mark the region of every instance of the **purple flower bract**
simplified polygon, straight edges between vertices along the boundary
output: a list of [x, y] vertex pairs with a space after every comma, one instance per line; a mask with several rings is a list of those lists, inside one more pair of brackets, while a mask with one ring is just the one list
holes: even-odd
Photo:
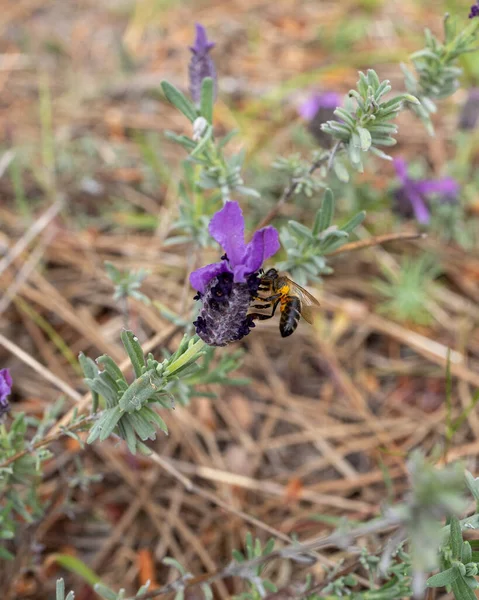
[[278, 233], [274, 227], [268, 226], [256, 232], [249, 243], [244, 242], [244, 220], [239, 203], [230, 201], [212, 217], [209, 227], [210, 234], [222, 247], [225, 253], [220, 262], [207, 265], [190, 273], [190, 283], [198, 292], [197, 298], [202, 301], [203, 306], [195, 323], [197, 333], [208, 345], [221, 346], [240, 339], [249, 333], [254, 324], [252, 318], [247, 315], [250, 302], [255, 297], [259, 283], [258, 273], [264, 261], [275, 254], [280, 248]]
[[199, 105], [201, 96], [201, 88], [203, 79], [210, 77], [213, 79], [216, 93], [217, 82], [215, 66], [209, 54], [210, 50], [216, 45], [208, 40], [205, 28], [201, 24], [196, 24], [196, 36], [194, 45], [190, 47], [192, 55], [189, 65], [189, 85], [191, 97], [196, 104]]
[[409, 177], [407, 171], [407, 164], [403, 158], [396, 158], [394, 162], [396, 173], [401, 183], [401, 187], [395, 191], [398, 212], [406, 217], [414, 216], [419, 223], [426, 224], [430, 221], [430, 213], [426, 197], [432, 194], [437, 194], [441, 196], [443, 201], [450, 202], [454, 202], [459, 191], [459, 185], [453, 178], [449, 177], [434, 179], [414, 180]]
[[13, 382], [8, 368], [0, 369], [0, 418], [7, 412], [9, 411], [10, 407], [7, 397], [10, 395]]
[[476, 18], [474, 17], [479, 17], [479, 2], [476, 2], [475, 4], [471, 6], [469, 15], [469, 19]]
[[334, 109], [341, 105], [341, 96], [335, 92], [331, 91], [329, 92], [317, 93], [313, 94], [300, 106], [298, 111], [301, 117], [310, 122], [316, 115], [320, 109], [328, 109], [334, 111]]

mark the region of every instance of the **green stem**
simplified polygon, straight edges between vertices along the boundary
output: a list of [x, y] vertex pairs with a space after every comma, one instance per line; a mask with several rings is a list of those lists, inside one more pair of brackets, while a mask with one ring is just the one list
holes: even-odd
[[177, 371], [181, 368], [186, 364], [194, 359], [200, 352], [206, 344], [203, 340], [199, 339], [195, 343], [190, 346], [180, 357], [170, 364], [168, 368], [163, 372], [166, 376], [170, 375]]

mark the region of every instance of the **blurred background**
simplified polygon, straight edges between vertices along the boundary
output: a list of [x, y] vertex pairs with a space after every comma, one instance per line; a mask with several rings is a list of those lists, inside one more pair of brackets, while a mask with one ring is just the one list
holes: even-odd
[[[479, 419], [475, 410], [465, 411], [479, 386], [479, 129], [458, 126], [471, 89], [479, 85], [478, 53], [462, 57], [463, 88], [439, 106], [433, 138], [410, 112], [401, 114], [394, 156], [405, 159], [414, 178], [454, 177], [461, 187], [460, 199], [452, 204], [438, 202], [427, 228], [397, 211], [397, 190], [401, 184], [391, 163], [374, 159], [347, 184], [332, 181], [339, 210], [336, 220], [343, 222], [360, 209], [368, 211], [358, 237], [425, 230], [428, 238], [370, 248], [330, 259], [335, 272], [311, 289], [322, 305], [322, 315], [314, 328], [302, 324], [292, 338], [281, 339], [276, 319], [262, 324], [239, 344], [216, 352], [213, 361], [233, 360], [235, 372], [225, 371], [225, 384], [204, 384], [165, 417], [171, 435], [159, 437], [151, 446], [205, 493], [188, 492], [183, 483], [147, 459], [130, 455], [124, 445], [107, 442], [82, 449], [74, 439], [56, 441], [40, 488], [42, 497], [55, 499], [46, 516], [23, 530], [15, 561], [2, 566], [2, 598], [51, 598], [58, 575], [76, 590], [76, 600], [95, 598], [90, 586], [93, 577], [132, 593], [149, 578], [155, 587], [176, 578], [176, 571], [161, 561], [170, 555], [196, 575], [228, 564], [233, 548], [243, 548], [247, 530], [260, 538], [310, 537], [331, 531], [343, 517], [361, 521], [377, 515], [384, 499], [400, 498], [406, 487], [405, 463], [408, 453], [419, 446], [427, 453], [443, 442], [447, 428], [446, 365], [450, 350], [452, 415], [465, 415], [450, 445], [448, 459], [462, 457], [473, 474], [478, 469]], [[238, 128], [233, 146], [246, 148], [245, 182], [261, 192], [261, 201], [241, 200], [250, 232], [279, 198], [288, 180], [270, 166], [279, 155], [308, 154], [318, 146], [298, 108], [314, 93], [328, 91], [344, 94], [357, 83], [357, 71], [373, 68], [400, 93], [405, 85], [399, 65], [422, 46], [425, 26], [440, 36], [444, 11], [466, 20], [470, 2], [253, 0], [204, 2], [181, 0], [3, 0], [0, 5], [0, 367], [10, 368], [14, 384], [11, 409], [39, 419], [63, 395], [63, 413], [78, 400], [62, 383], [79, 396], [87, 391], [76, 359], [80, 351], [93, 358], [105, 352], [121, 363], [125, 356], [118, 337], [126, 323], [157, 357], [177, 347], [194, 308], [187, 275], [195, 267], [217, 259], [215, 249], [193, 251], [176, 230], [180, 204], [177, 188], [184, 152], [165, 138], [165, 129], [190, 135], [188, 122], [163, 99], [159, 84], [164, 78], [186, 92], [195, 22], [202, 23], [216, 46], [212, 53], [220, 83], [214, 123], [219, 135]], [[149, 270], [141, 290], [155, 302], [116, 301], [103, 262], [109, 260], [122, 270]], [[320, 199], [296, 196], [275, 224], [292, 217], [310, 226]], [[301, 567], [284, 562], [270, 575], [280, 587], [295, 579]], [[225, 599], [238, 590], [234, 581], [216, 583], [215, 594]], [[309, 572], [322, 573], [319, 562]], [[329, 560], [342, 558], [339, 550]]]

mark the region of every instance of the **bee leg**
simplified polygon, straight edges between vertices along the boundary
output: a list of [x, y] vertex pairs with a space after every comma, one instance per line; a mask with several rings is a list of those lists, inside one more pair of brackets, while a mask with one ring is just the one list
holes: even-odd
[[271, 303], [268, 303], [264, 304], [256, 304], [250, 305], [250, 308], [265, 309], [271, 308], [272, 304]]
[[273, 314], [269, 315], [267, 314], [253, 313], [249, 313], [248, 316], [252, 318], [254, 320], [266, 320], [272, 318]]
[[282, 294], [281, 293], [277, 293], [267, 297], [261, 298], [262, 301], [268, 302], [277, 301], [281, 298]]

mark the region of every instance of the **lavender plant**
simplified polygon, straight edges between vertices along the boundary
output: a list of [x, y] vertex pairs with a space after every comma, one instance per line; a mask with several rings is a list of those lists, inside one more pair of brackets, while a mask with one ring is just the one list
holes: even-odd
[[[255, 324], [248, 310], [256, 298], [264, 262], [283, 250], [277, 269], [286, 269], [302, 285], [332, 271], [327, 261], [328, 254], [340, 248], [366, 216], [361, 211], [342, 226], [334, 225], [334, 197], [326, 182], [332, 171], [342, 183], [348, 181], [350, 168], [362, 172], [367, 155], [391, 159], [381, 148], [394, 146], [397, 129], [393, 121], [404, 107], [414, 110], [432, 132], [430, 116], [436, 109], [434, 101], [450, 96], [459, 86], [458, 57], [474, 48], [479, 19], [455, 35], [450, 20], [446, 18], [444, 43], [426, 31], [426, 48], [411, 56], [415, 73], [404, 67], [407, 92], [388, 97], [392, 90], [388, 80], [380, 81], [374, 70], [359, 74], [357, 88], [350, 91], [343, 105], [334, 111], [335, 118], [321, 125], [321, 131], [331, 137], [333, 143], [315, 153], [310, 162], [298, 157], [276, 160], [276, 168], [287, 173], [291, 180], [271, 214], [266, 216], [249, 242], [245, 241], [245, 226], [242, 209], [232, 195], [259, 198], [256, 189], [245, 186], [242, 173], [245, 152], [226, 153], [231, 134], [217, 141], [213, 124], [214, 105], [217, 92], [216, 74], [211, 54], [214, 45], [198, 24], [189, 69], [191, 99], [167, 81], [162, 83], [163, 96], [190, 122], [189, 136], [170, 132], [166, 135], [189, 153], [184, 166], [185, 181], [180, 185], [181, 216], [176, 225], [182, 241], [188, 240], [196, 247], [210, 243], [205, 229], [224, 251], [219, 261], [191, 272], [190, 281], [200, 304], [194, 337], [184, 336], [176, 351], [160, 361], [144, 353], [134, 332], [125, 331], [120, 335], [135, 377], [129, 382], [113, 359], [105, 354], [94, 361], [80, 354], [79, 360], [92, 396], [92, 414], [88, 417], [77, 415], [62, 433], [75, 436], [78, 430], [89, 429], [88, 444], [115, 436], [125, 441], [130, 451], [148, 453], [147, 441], [155, 439], [158, 429], [167, 434], [167, 426], [158, 411], [172, 409], [176, 398], [186, 404], [199, 383], [224, 382], [237, 364], [237, 358], [223, 359], [212, 369], [212, 347], [223, 346], [248, 336]], [[479, 562], [479, 552], [462, 537], [465, 531], [479, 527], [478, 514], [458, 520], [465, 508], [462, 486], [463, 468], [453, 465], [437, 471], [416, 453], [409, 463], [411, 491], [402, 504], [386, 508], [382, 519], [336, 532], [327, 538], [274, 550], [268, 544], [265, 549], [248, 537], [245, 556], [235, 553], [235, 560], [222, 572], [200, 580], [205, 597], [211, 597], [210, 583], [220, 577], [238, 576], [249, 582], [248, 598], [259, 598], [276, 588], [262, 579], [262, 566], [274, 558], [295, 559], [325, 547], [350, 547], [353, 539], [389, 528], [397, 530], [384, 551], [362, 551], [360, 561], [376, 587], [369, 592], [357, 591], [357, 579], [335, 572], [319, 592], [308, 584], [308, 598], [347, 596], [353, 598], [383, 600], [421, 593], [428, 573], [440, 566], [441, 572], [428, 580], [429, 587], [449, 586], [458, 600], [472, 599]], [[18, 414], [8, 427], [0, 425], [0, 490], [6, 501], [0, 512], [1, 538], [9, 540], [14, 534], [18, 515], [29, 520], [36, 505], [35, 484], [42, 474], [42, 464], [49, 455], [42, 440], [26, 441], [27, 417]], [[407, 174], [404, 163], [396, 162], [403, 199], [423, 222], [429, 217], [425, 198], [431, 193], [454, 193], [452, 181], [414, 181]], [[291, 219], [279, 232], [270, 224], [283, 204], [302, 192], [314, 197], [321, 190], [325, 190], [311, 227]], [[118, 299], [130, 296], [145, 300], [138, 290], [145, 273], [125, 274], [107, 265]], [[0, 371], [0, 413], [6, 413], [12, 381], [7, 370]], [[180, 576], [175, 587], [168, 588], [182, 598], [192, 576], [179, 565]], [[125, 596], [99, 584], [96, 591], [107, 600], [118, 600]], [[477, 503], [479, 496], [477, 481], [469, 476], [466, 481]], [[152, 593], [144, 586], [135, 597], [151, 598], [164, 592]], [[58, 583], [57, 600], [64, 600], [64, 585]], [[471, 17], [477, 16], [472, 6]], [[9, 557], [8, 549], [1, 556]]]

